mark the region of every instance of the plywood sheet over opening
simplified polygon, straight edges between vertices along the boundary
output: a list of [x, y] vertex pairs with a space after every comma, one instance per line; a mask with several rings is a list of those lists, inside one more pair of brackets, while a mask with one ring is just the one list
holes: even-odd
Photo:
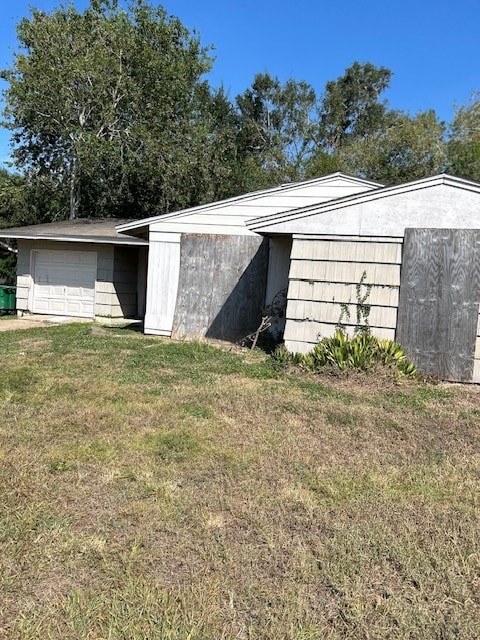
[[407, 229], [405, 235], [401, 276], [397, 332], [397, 339], [420, 371], [450, 381], [473, 381], [475, 350], [480, 299], [480, 230], [418, 229]]
[[208, 337], [229, 340], [237, 340], [257, 328], [261, 318], [261, 311], [264, 304], [268, 261], [268, 240], [259, 237], [194, 234], [182, 234], [180, 253], [180, 274], [172, 337]]

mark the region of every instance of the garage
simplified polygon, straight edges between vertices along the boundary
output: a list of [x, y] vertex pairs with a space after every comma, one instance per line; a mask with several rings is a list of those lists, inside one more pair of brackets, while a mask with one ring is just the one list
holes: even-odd
[[0, 238], [15, 239], [17, 244], [17, 275], [16, 308], [19, 314], [27, 313], [78, 317], [94, 319], [109, 318], [143, 318], [145, 303], [146, 277], [149, 240], [144, 237], [132, 237], [119, 234], [116, 227], [126, 221], [115, 219], [84, 219], [71, 220], [0, 230]]
[[95, 286], [97, 267], [97, 253], [92, 251], [50, 250], [36, 250], [32, 252], [33, 266], [32, 270], [33, 276], [32, 309], [34, 313], [94, 318]]

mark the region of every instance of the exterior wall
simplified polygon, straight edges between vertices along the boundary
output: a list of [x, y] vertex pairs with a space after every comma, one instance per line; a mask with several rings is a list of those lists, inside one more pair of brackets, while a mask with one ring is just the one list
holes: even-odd
[[137, 289], [138, 267], [138, 248], [133, 247], [115, 246], [114, 255], [114, 261], [113, 282], [115, 290], [115, 297], [112, 301], [112, 317], [135, 317], [137, 314]]
[[17, 259], [17, 277], [16, 284], [17, 288], [16, 295], [16, 301], [17, 311], [28, 311], [30, 290], [33, 284], [31, 269], [30, 249], [33, 243], [25, 240], [18, 240], [17, 245], [18, 250]]
[[340, 227], [342, 235], [363, 236], [403, 237], [406, 228], [418, 228], [477, 229], [479, 224], [479, 192], [463, 187], [450, 184], [432, 184], [411, 189], [408, 185], [394, 193], [385, 192], [380, 198], [374, 191], [360, 196], [346, 202], [332, 202], [306, 212], [286, 214], [284, 222], [279, 215], [277, 222], [270, 221], [260, 222], [254, 229], [260, 233], [328, 235], [338, 235]]
[[245, 337], [259, 326], [264, 305], [268, 258], [268, 240], [260, 237], [183, 234], [180, 247], [180, 273], [172, 336], [177, 337], [206, 337], [228, 340], [234, 340]]
[[39, 240], [18, 240], [17, 283], [17, 311], [31, 311], [31, 297], [33, 293], [33, 280], [31, 251], [36, 250], [53, 250], [94, 251], [97, 255], [97, 276], [95, 286], [95, 317], [131, 317], [136, 315], [136, 293], [138, 248], [124, 247], [106, 244], [63, 242]]
[[104, 317], [112, 317], [112, 301], [115, 301], [115, 291], [112, 280], [114, 265], [114, 245], [98, 245], [97, 249], [97, 276], [95, 288], [95, 316]]
[[147, 271], [148, 257], [148, 247], [139, 247], [138, 254], [137, 292], [137, 314], [138, 318], [144, 318], [145, 314], [146, 304]]
[[350, 334], [357, 324], [358, 294], [357, 289], [365, 273], [364, 285], [360, 287], [360, 297], [370, 292], [364, 304], [369, 305], [368, 321], [373, 334], [381, 338], [394, 339], [396, 329], [402, 248], [402, 238], [338, 238], [295, 238], [293, 242], [289, 280], [285, 345], [289, 351], [306, 353], [317, 343], [319, 338], [333, 335], [340, 320]]

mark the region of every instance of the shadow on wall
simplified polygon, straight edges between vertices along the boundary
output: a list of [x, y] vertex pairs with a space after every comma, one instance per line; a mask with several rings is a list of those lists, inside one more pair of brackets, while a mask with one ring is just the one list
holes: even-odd
[[242, 274], [236, 285], [213, 320], [206, 334], [207, 337], [232, 341], [239, 340], [258, 328], [261, 321], [262, 311], [265, 301], [266, 278], [267, 272], [267, 253], [261, 245], [250, 263]]
[[254, 236], [193, 235], [183, 235], [181, 246], [180, 277], [173, 331], [173, 337], [205, 337], [233, 341], [243, 338], [257, 328], [261, 320], [261, 312], [265, 299], [268, 259], [268, 240]]

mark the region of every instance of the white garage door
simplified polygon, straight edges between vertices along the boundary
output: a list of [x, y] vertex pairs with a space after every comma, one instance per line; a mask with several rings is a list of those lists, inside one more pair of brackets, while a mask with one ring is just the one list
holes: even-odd
[[34, 252], [33, 277], [34, 281], [33, 294], [33, 313], [74, 316], [81, 317], [94, 317], [95, 284], [97, 267], [97, 252], [79, 251], [39, 250]]

